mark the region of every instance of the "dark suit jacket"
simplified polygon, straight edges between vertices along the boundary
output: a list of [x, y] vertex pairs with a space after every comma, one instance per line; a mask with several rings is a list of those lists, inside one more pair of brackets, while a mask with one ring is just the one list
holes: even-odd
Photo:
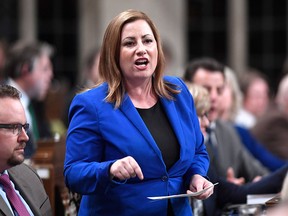
[[210, 163], [216, 168], [218, 176], [226, 177], [227, 168], [230, 166], [234, 169], [236, 177], [244, 177], [247, 181], [251, 181], [254, 177], [258, 175], [262, 176], [268, 173], [268, 170], [257, 160], [253, 157], [243, 145], [240, 138], [232, 124], [219, 120], [216, 121], [215, 133], [217, 140], [218, 145], [217, 150], [217, 155], [214, 154], [213, 151], [209, 145], [207, 145], [207, 149], [209, 153], [210, 159]]
[[220, 216], [224, 207], [233, 204], [245, 204], [247, 201], [247, 194], [268, 194], [279, 193], [281, 190], [283, 182], [287, 174], [288, 164], [285, 164], [284, 166], [264, 177], [259, 181], [251, 183], [244, 184], [243, 186], [239, 186], [234, 184], [227, 181], [223, 178], [219, 177], [215, 171], [214, 167], [212, 165], [209, 169], [208, 175], [212, 183], [213, 182], [219, 182], [219, 184], [215, 187], [213, 195], [208, 198], [209, 199], [204, 200], [204, 206], [205, 216]]
[[[16, 189], [20, 192], [21, 195], [25, 200], [31, 209], [35, 216], [52, 216], [52, 211], [48, 195], [46, 193], [42, 181], [35, 171], [25, 164], [22, 164], [9, 169], [8, 172], [11, 180], [15, 185]], [[0, 216], [12, 216], [11, 212], [2, 197], [0, 195]]]

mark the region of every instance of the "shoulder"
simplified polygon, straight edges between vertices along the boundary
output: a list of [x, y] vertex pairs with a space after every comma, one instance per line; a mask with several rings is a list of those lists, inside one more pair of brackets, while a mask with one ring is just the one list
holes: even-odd
[[39, 176], [36, 171], [36, 170], [29, 166], [23, 163], [19, 165], [13, 167], [8, 170], [9, 174], [17, 178], [21, 178], [20, 179], [28, 177], [28, 178], [32, 178], [33, 177], [37, 179], [42, 182], [41, 178]]
[[170, 86], [171, 87], [175, 89], [180, 90], [180, 94], [174, 95], [177, 97], [191, 97], [191, 94], [188, 89], [186, 85], [182, 79], [178, 77], [174, 76], [164, 76], [163, 81], [164, 79], [165, 84]]
[[185, 86], [184, 82], [181, 78], [174, 76], [164, 76], [164, 82], [169, 83], [175, 85], [179, 87], [181, 86]]
[[19, 191], [24, 199], [29, 203], [30, 207], [34, 209], [36, 211], [40, 213], [36, 215], [52, 215], [52, 211], [50, 201], [43, 184], [42, 180], [37, 173], [36, 170], [29, 166], [23, 163], [21, 164], [16, 166], [9, 169], [8, 170], [9, 175], [15, 186]]
[[217, 134], [217, 131], [222, 134], [222, 132], [225, 136], [225, 138], [229, 137], [235, 139], [236, 139], [240, 141], [240, 138], [236, 129], [232, 123], [224, 121], [218, 119], [217, 121], [216, 119], [216, 128], [215, 130]]
[[91, 97], [96, 99], [99, 98], [105, 98], [107, 93], [108, 87], [107, 83], [102, 83], [102, 84], [94, 88], [86, 90], [75, 95], [74, 99], [77, 98], [83, 98], [83, 99], [87, 98], [91, 98]]
[[[76, 108], [76, 109], [80, 108], [80, 109], [84, 108], [86, 109], [90, 107], [91, 109], [95, 109], [96, 104], [97, 106], [101, 106], [105, 101], [105, 99], [107, 95], [108, 87], [107, 83], [104, 83], [99, 86], [82, 92], [75, 95], [70, 106], [70, 110], [72, 108]], [[90, 104], [89, 105], [89, 106], [86, 105]]]

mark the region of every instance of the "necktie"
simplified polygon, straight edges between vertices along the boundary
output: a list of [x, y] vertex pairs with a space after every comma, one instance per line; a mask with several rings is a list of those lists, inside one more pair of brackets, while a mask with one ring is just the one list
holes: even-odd
[[16, 193], [11, 183], [8, 175], [6, 174], [2, 174], [0, 177], [0, 182], [3, 186], [5, 192], [10, 203], [19, 216], [27, 216], [31, 215], [28, 213], [28, 211], [18, 195]]
[[208, 138], [206, 143], [207, 149], [207, 150], [212, 161], [215, 159], [216, 159], [218, 152], [217, 148], [218, 148], [217, 138], [215, 132], [214, 128], [212, 127], [208, 128], [207, 129], [207, 134]]

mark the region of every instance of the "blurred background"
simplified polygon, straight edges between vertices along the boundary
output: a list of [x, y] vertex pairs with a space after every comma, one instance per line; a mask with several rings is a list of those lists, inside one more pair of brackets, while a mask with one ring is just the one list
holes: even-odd
[[12, 43], [18, 40], [37, 40], [46, 41], [56, 47], [56, 54], [53, 61], [54, 65], [55, 79], [65, 80], [70, 86], [74, 86], [81, 81], [81, 69], [85, 55], [94, 47], [100, 46], [104, 30], [111, 19], [120, 12], [129, 8], [139, 9], [147, 13], [155, 22], [159, 29], [171, 61], [167, 74], [181, 76], [186, 62], [196, 57], [211, 56], [228, 65], [239, 74], [244, 73], [246, 68], [251, 66], [260, 70], [268, 76], [272, 91], [276, 88], [282, 75], [287, 49], [287, 14], [288, 6], [286, 0], [186, 0], [148, 0], [144, 1], [136, 0], [0, 0], [0, 38], [4, 38], [7, 42]]
[[[55, 140], [42, 140], [38, 142], [39, 150], [34, 158], [37, 163], [47, 166], [52, 174], [45, 184], [54, 209], [60, 211], [54, 215], [62, 215], [60, 208], [62, 204], [70, 211], [64, 201], [71, 200], [65, 189], [63, 178], [63, 165], [65, 148], [65, 133], [68, 125], [67, 120], [68, 108], [77, 87], [81, 85], [85, 79], [84, 67], [87, 56], [92, 51], [101, 46], [103, 35], [109, 21], [122, 11], [131, 8], [141, 10], [153, 19], [160, 32], [168, 65], [165, 72], [170, 75], [182, 77], [187, 62], [195, 58], [207, 56], [214, 58], [230, 67], [240, 78], [251, 66], [267, 76], [272, 96], [276, 91], [280, 80], [288, 71], [288, 64], [286, 60], [288, 45], [288, 2], [284, 0], [147, 0], [11, 0], [0, 0], [0, 42], [5, 41], [9, 47], [18, 41], [44, 41], [54, 46], [56, 52], [52, 59], [54, 68], [54, 80], [47, 97], [44, 102], [46, 118], [50, 121]], [[1, 50], [0, 52], [0, 67], [1, 65]], [[58, 139], [61, 135], [64, 139]]]

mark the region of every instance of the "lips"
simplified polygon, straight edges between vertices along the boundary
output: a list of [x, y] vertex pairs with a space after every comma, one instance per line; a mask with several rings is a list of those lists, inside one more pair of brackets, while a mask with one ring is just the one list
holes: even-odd
[[145, 66], [149, 63], [148, 59], [144, 58], [140, 58], [142, 59], [138, 59], [135, 61], [135, 65], [140, 66], [141, 65], [145, 65]]

